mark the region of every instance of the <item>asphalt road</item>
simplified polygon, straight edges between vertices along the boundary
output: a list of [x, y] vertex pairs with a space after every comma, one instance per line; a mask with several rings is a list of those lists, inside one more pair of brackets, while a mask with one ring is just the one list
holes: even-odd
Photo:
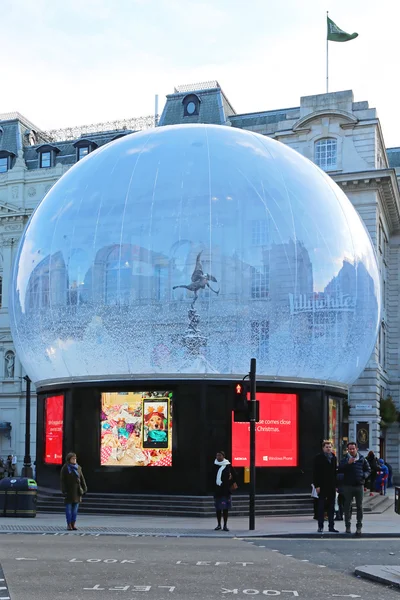
[[323, 565], [328, 568], [346, 574], [352, 575], [356, 567], [364, 565], [391, 565], [400, 566], [400, 540], [391, 538], [385, 539], [373, 539], [367, 538], [353, 539], [310, 539], [306, 540], [296, 539], [258, 539], [250, 541], [256, 546], [277, 552], [287, 557], [291, 557], [301, 561], [306, 561], [315, 565]]
[[[344, 598], [358, 598], [362, 600], [398, 600], [399, 592], [378, 584], [358, 579], [341, 568], [334, 562], [334, 556], [352, 555], [359, 541], [335, 541], [329, 542], [290, 540], [257, 540], [253, 543], [238, 539], [173, 538], [93, 536], [0, 535], [0, 563], [5, 576], [0, 575], [0, 599], [21, 600], [134, 600], [141, 598], [152, 600], [206, 600], [270, 596], [284, 599], [301, 598], [308, 600]], [[382, 554], [389, 542], [371, 541], [371, 546], [379, 543]], [[318, 552], [322, 560], [317, 561]]]

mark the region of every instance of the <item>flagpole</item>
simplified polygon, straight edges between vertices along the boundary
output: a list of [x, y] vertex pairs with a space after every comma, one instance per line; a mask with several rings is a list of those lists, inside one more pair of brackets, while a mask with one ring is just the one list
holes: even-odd
[[[328, 47], [329, 49], [328, 42], [328, 36], [326, 33], [326, 93], [330, 92], [329, 91], [329, 65], [328, 56], [329, 58], [328, 51]], [[329, 12], [327, 10], [327, 19], [328, 17]]]

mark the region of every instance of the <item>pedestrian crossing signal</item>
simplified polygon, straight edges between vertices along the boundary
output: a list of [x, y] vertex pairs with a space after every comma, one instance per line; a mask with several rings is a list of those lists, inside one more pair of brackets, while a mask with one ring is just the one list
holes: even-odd
[[235, 384], [234, 404], [233, 408], [240, 411], [247, 410], [248, 406], [247, 395], [248, 390], [248, 386], [243, 382], [239, 382]]

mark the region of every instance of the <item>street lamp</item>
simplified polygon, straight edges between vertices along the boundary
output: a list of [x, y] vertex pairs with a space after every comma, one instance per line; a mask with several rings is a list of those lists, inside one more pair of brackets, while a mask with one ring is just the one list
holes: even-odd
[[33, 472], [30, 453], [30, 437], [31, 439], [30, 431], [31, 409], [31, 380], [28, 375], [27, 375], [22, 378], [26, 381], [26, 402], [25, 437], [25, 447], [24, 464], [22, 470], [22, 477], [33, 478]]

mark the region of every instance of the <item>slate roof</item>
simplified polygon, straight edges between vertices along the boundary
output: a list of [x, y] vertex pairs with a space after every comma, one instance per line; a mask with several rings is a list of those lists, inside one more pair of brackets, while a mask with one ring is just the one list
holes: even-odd
[[[55, 158], [55, 166], [58, 164], [71, 165], [77, 162], [77, 150], [74, 144], [80, 140], [87, 140], [96, 144], [96, 148], [110, 142], [120, 136], [134, 132], [126, 130], [118, 131], [103, 132], [97, 134], [85, 135], [75, 140], [59, 141], [49, 145], [59, 150]], [[36, 169], [39, 168], [39, 160], [40, 158], [38, 148], [44, 144], [42, 143], [32, 146], [26, 146], [24, 149], [24, 157], [28, 170]]]
[[27, 119], [20, 114], [16, 112], [17, 113], [0, 114], [0, 151], [7, 151], [17, 155], [19, 150], [26, 144], [28, 140], [27, 136], [31, 130], [35, 131], [38, 140], [43, 144], [46, 140], [45, 136], [41, 134], [40, 129], [36, 127]]
[[389, 167], [392, 168], [400, 167], [400, 147], [397, 147], [393, 148], [389, 148], [386, 150], [389, 163]]
[[[175, 93], [167, 95], [166, 103], [159, 121], [159, 126], [196, 123], [225, 125], [227, 121], [235, 112], [230, 102], [216, 81], [216, 87], [205, 89], [194, 89], [193, 86], [188, 86], [188, 89], [182, 92], [175, 91]], [[198, 115], [188, 116], [184, 116], [184, 112], [183, 99], [189, 94], [196, 94], [200, 99], [200, 107]]]
[[18, 151], [22, 146], [22, 133], [20, 125], [17, 121], [0, 121], [0, 151], [7, 151], [17, 155]]
[[264, 111], [256, 113], [236, 114], [230, 118], [231, 124], [233, 127], [244, 128], [254, 127], [256, 126], [272, 124], [287, 120], [298, 119], [300, 115], [300, 107], [291, 108], [268, 111]]

